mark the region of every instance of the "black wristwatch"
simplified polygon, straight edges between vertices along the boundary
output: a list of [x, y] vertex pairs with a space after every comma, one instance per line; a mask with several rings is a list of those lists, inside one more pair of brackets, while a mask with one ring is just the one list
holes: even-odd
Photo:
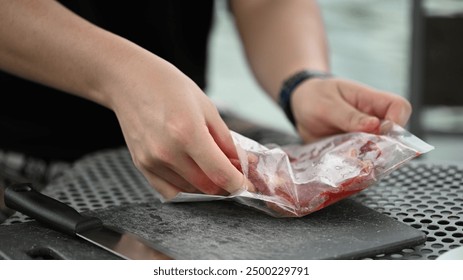
[[313, 78], [320, 78], [324, 79], [332, 77], [332, 74], [326, 72], [310, 70], [303, 70], [296, 73], [290, 77], [286, 80], [284, 82], [280, 91], [279, 98], [279, 104], [281, 108], [282, 108], [288, 119], [293, 125], [295, 128], [296, 126], [295, 119], [292, 111], [291, 104], [291, 97], [294, 91], [300, 83], [306, 80]]

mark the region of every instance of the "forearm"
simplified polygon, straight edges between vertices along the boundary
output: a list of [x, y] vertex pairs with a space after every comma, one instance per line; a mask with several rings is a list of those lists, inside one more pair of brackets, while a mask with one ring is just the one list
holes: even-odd
[[55, 1], [37, 0], [33, 1], [19, 0], [1, 1], [0, 14], [0, 69], [28, 79], [78, 95], [107, 106], [110, 102], [111, 95], [106, 94], [112, 90], [107, 87], [113, 82], [118, 82], [119, 68], [124, 65], [129, 66], [134, 61], [133, 57], [148, 55], [144, 50], [124, 39], [99, 28], [76, 15]]
[[181, 191], [217, 194], [232, 193], [243, 187], [244, 181], [243, 175], [229, 160], [237, 158], [236, 151], [230, 132], [214, 105], [193, 81], [173, 65], [144, 49], [122, 38], [97, 27], [82, 19], [54, 1], [38, 0], [0, 0], [0, 69], [77, 95], [99, 103], [113, 110], [118, 120], [134, 163], [152, 185], [166, 198], [171, 198]]
[[241, 36], [249, 63], [258, 81], [267, 93], [268, 93], [277, 101], [280, 88], [284, 80], [296, 72], [303, 69], [311, 69], [325, 71], [329, 70], [327, 47], [327, 42], [321, 17], [316, 1], [312, 0], [232, 0], [231, 5], [239, 32]]

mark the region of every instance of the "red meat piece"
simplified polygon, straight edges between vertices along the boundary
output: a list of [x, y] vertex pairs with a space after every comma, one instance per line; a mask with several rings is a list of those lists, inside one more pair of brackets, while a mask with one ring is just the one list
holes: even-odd
[[[271, 209], [277, 214], [281, 216], [292, 217], [300, 217], [321, 209], [353, 194], [369, 186], [375, 179], [373, 165], [371, 161], [381, 158], [382, 152], [374, 142], [369, 140], [358, 149], [350, 150], [345, 154], [345, 160], [349, 161], [349, 165], [357, 165], [356, 171], [358, 172], [354, 177], [348, 178], [335, 186], [325, 183], [322, 178], [315, 178], [307, 183], [301, 184], [295, 184], [292, 179], [287, 170], [277, 170], [272, 174], [260, 172], [258, 159], [259, 155], [248, 151], [248, 169], [247, 171], [248, 179], [254, 186], [257, 192], [267, 197], [266, 206]], [[313, 160], [319, 158], [327, 147], [333, 145], [338, 146], [343, 142], [350, 139], [342, 139], [337, 143], [330, 143], [312, 150], [300, 155], [296, 158], [290, 156], [290, 161], [293, 169], [299, 160]]]

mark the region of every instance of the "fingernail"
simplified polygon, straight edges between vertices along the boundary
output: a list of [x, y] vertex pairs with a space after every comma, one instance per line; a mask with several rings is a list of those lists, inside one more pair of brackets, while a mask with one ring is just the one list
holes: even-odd
[[362, 117], [360, 121], [360, 125], [363, 126], [367, 126], [371, 123], [374, 118], [373, 117], [369, 117], [370, 116], [366, 117]]
[[379, 124], [379, 120], [376, 117], [370, 116], [366, 117], [362, 117], [362, 118], [360, 121], [360, 125], [363, 130], [368, 130], [368, 131], [376, 129]]

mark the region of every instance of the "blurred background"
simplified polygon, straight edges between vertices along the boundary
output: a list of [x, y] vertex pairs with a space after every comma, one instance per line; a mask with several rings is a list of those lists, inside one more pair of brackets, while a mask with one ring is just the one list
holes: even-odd
[[[409, 0], [353, 0], [349, 1], [333, 0], [318, 0], [324, 19], [328, 37], [332, 70], [335, 75], [356, 80], [382, 90], [393, 92], [405, 97], [412, 102], [414, 112], [407, 129], [437, 148], [425, 155], [424, 159], [435, 161], [463, 161], [463, 86], [458, 82], [463, 81], [463, 0], [435, 0], [431, 1]], [[227, 9], [226, 0], [216, 0], [216, 12], [215, 23], [210, 43], [208, 94], [218, 104], [234, 111], [252, 121], [290, 133], [295, 132], [278, 107], [257, 85], [247, 65], [233, 21], [232, 16]]]

